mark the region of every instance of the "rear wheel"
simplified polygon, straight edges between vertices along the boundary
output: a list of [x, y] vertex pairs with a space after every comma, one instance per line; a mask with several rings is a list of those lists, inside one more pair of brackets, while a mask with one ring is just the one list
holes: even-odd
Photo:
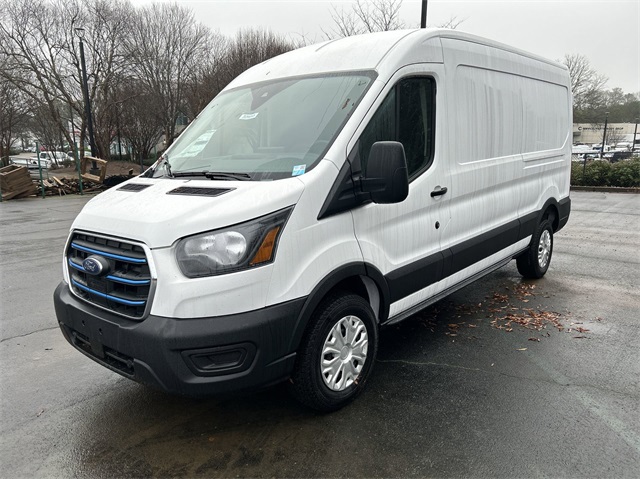
[[377, 351], [378, 331], [374, 314], [368, 302], [358, 295], [347, 293], [331, 295], [319, 305], [312, 318], [308, 329], [299, 351], [290, 386], [293, 395], [302, 403], [314, 409], [325, 412], [334, 411], [345, 406], [360, 394], [371, 371]]
[[516, 259], [518, 270], [523, 277], [531, 279], [536, 279], [541, 278], [545, 274], [549, 267], [553, 250], [553, 227], [551, 221], [545, 219], [538, 227], [533, 235], [530, 247], [521, 255]]

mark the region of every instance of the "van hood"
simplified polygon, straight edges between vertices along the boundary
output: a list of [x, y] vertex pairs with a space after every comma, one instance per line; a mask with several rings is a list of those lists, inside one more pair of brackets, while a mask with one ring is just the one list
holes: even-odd
[[163, 178], [151, 179], [137, 177], [100, 194], [87, 203], [72, 225], [72, 229], [103, 234], [142, 242], [151, 248], [168, 247], [180, 238], [236, 224], [262, 216], [297, 203], [304, 189], [304, 183], [297, 178], [268, 182], [234, 181], [188, 180]]

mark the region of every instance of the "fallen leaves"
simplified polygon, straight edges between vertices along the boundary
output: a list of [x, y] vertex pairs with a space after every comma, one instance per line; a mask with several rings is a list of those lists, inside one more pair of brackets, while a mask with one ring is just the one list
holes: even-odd
[[517, 311], [512, 310], [506, 314], [495, 317], [491, 320], [492, 326], [497, 329], [501, 329], [511, 333], [514, 323], [525, 329], [540, 331], [550, 324], [559, 331], [563, 331], [564, 327], [561, 323], [561, 313], [543, 311], [536, 309], [522, 309]]
[[[573, 317], [570, 311], [561, 312], [544, 310], [542, 305], [536, 298], [550, 298], [549, 293], [539, 290], [536, 284], [521, 282], [516, 284], [504, 285], [504, 291], [493, 292], [480, 302], [476, 301], [460, 304], [440, 302], [421, 313], [421, 324], [433, 332], [442, 331], [443, 324], [438, 319], [441, 312], [444, 316], [459, 322], [447, 322], [444, 334], [452, 339], [458, 336], [462, 336], [467, 339], [479, 339], [463, 332], [467, 328], [475, 329], [480, 327], [480, 320], [489, 320], [490, 327], [509, 333], [513, 333], [515, 329], [536, 332], [526, 339], [531, 342], [541, 342], [542, 338], [551, 337], [549, 330], [574, 334], [573, 339], [589, 339], [586, 334], [591, 331]], [[603, 321], [598, 316], [594, 321]]]
[[[550, 297], [546, 293], [537, 290], [536, 284], [522, 282], [509, 287], [508, 285], [503, 289], [507, 292], [494, 292], [481, 303], [463, 304], [455, 306], [457, 317], [483, 315], [490, 323], [493, 328], [510, 333], [516, 328], [539, 332], [540, 336], [532, 336], [527, 339], [533, 342], [540, 342], [542, 338], [551, 336], [549, 332], [544, 329], [552, 328], [560, 332], [577, 332], [583, 334], [588, 333], [590, 330], [582, 326], [573, 327], [584, 323], [578, 322], [572, 322], [567, 326], [571, 313], [567, 312], [563, 313], [543, 310], [541, 306], [533, 307], [529, 306], [538, 294], [545, 298]], [[448, 324], [449, 331], [448, 335], [457, 335], [460, 325]], [[468, 328], [477, 328], [477, 324], [468, 324]], [[588, 336], [573, 336], [579, 340]], [[603, 318], [596, 318], [598, 322]]]

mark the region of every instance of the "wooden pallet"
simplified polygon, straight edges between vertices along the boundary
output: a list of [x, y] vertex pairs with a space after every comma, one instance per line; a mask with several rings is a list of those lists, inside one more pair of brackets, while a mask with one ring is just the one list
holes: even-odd
[[0, 189], [2, 196], [2, 200], [20, 198], [36, 194], [38, 190], [36, 185], [33, 182], [26, 167], [12, 165], [0, 168]]
[[[106, 174], [107, 165], [108, 161], [92, 157], [83, 157], [81, 160], [81, 177], [86, 181], [102, 184], [105, 178]], [[93, 162], [95, 162], [100, 171], [99, 175], [94, 175], [87, 172], [92, 166]]]

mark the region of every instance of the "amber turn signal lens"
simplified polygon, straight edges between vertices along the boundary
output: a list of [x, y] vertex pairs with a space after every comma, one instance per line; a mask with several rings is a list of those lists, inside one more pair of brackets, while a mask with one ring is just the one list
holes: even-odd
[[276, 226], [269, 231], [265, 237], [256, 254], [249, 264], [252, 266], [269, 261], [272, 259], [276, 239], [281, 226]]

